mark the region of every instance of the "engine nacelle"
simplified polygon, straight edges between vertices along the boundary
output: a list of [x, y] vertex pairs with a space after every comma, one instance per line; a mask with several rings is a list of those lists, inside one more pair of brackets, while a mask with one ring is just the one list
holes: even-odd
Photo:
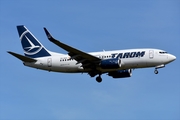
[[113, 77], [114, 78], [120, 78], [131, 77], [132, 75], [132, 70], [130, 69], [126, 69], [128, 70], [121, 70], [109, 72], [108, 75]]
[[121, 60], [116, 58], [117, 59], [109, 59], [101, 60], [100, 65], [101, 68], [106, 69], [114, 69], [122, 67], [121, 66]]

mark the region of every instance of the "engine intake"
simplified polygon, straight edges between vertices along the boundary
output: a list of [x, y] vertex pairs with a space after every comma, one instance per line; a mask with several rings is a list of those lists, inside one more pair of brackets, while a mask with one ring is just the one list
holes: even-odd
[[101, 68], [106, 69], [114, 69], [122, 67], [121, 66], [121, 60], [117, 58], [115, 59], [109, 59], [101, 60], [100, 65]]
[[131, 77], [132, 75], [132, 70], [130, 69], [126, 69], [128, 70], [121, 70], [109, 72], [108, 75], [113, 77], [114, 78], [120, 78]]

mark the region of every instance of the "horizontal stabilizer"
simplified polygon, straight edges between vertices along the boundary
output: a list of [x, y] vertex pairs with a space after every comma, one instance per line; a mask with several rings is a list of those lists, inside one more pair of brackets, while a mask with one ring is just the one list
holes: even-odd
[[8, 51], [8, 53], [19, 59], [24, 62], [35, 62], [38, 61], [32, 58], [27, 57], [16, 53]]

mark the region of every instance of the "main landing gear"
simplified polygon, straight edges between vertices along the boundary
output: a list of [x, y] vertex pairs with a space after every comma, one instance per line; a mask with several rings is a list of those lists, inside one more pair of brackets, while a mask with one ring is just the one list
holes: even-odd
[[96, 77], [96, 81], [99, 83], [102, 82], [102, 79], [100, 75]]
[[101, 73], [98, 71], [93, 71], [88, 73], [91, 77], [95, 77], [97, 74], [98, 76], [96, 78], [96, 80], [98, 83], [102, 82]]

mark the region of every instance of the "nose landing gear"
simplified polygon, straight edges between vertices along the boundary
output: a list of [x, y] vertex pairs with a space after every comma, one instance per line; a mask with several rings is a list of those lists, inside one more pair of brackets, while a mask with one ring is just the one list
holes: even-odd
[[158, 73], [157, 67], [154, 71], [155, 74], [159, 74]]
[[165, 67], [165, 65], [163, 64], [161, 65], [159, 65], [155, 67], [154, 73], [157, 74], [158, 74], [158, 70], [157, 69]]

